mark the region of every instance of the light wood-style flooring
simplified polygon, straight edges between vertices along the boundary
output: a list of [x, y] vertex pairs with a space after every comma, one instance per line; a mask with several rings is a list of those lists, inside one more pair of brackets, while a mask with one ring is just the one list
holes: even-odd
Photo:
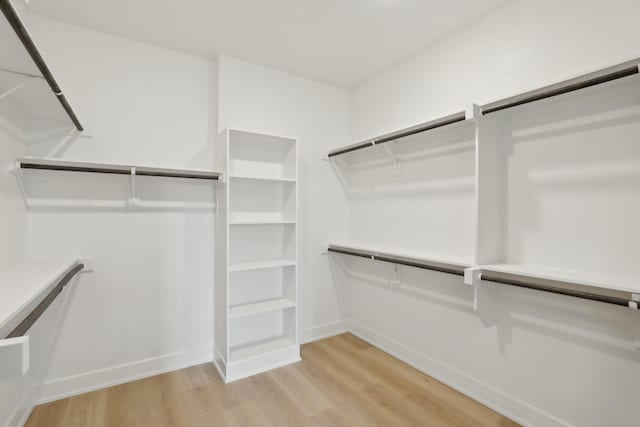
[[212, 426], [226, 427], [281, 426], [392, 426], [432, 426], [437, 427], [460, 426], [486, 427], [519, 425], [414, 369], [350, 334], [344, 334], [302, 346], [302, 362], [224, 385], [211, 364], [205, 364], [121, 385], [38, 406], [34, 410], [26, 425], [30, 427], [72, 427], [183, 426], [187, 427]]

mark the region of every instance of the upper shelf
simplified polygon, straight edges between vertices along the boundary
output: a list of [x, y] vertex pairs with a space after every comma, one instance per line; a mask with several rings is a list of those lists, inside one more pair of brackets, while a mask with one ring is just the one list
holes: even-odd
[[222, 175], [220, 172], [212, 171], [148, 167], [80, 162], [29, 158], [17, 159], [17, 168], [22, 169], [29, 169], [59, 171], [99, 173], [112, 174], [144, 176], [152, 176], [176, 178], [184, 178], [214, 180], [220, 180]]
[[58, 261], [25, 261], [0, 271], [0, 337], [4, 337], [23, 320], [28, 313], [39, 304], [42, 300], [64, 276], [78, 265], [78, 260], [71, 259]]
[[405, 253], [400, 253], [396, 251], [383, 251], [368, 249], [351, 245], [341, 245], [331, 244], [327, 247], [329, 252], [337, 253], [367, 258], [373, 260], [386, 262], [437, 271], [458, 275], [464, 275], [464, 270], [470, 266], [470, 263], [426, 257], [420, 255]]
[[566, 270], [551, 268], [518, 264], [497, 264], [495, 265], [484, 265], [477, 267], [481, 270], [483, 279], [490, 281], [492, 279], [509, 278], [515, 280], [525, 281], [531, 279], [549, 282], [557, 286], [577, 286], [591, 289], [593, 291], [606, 294], [609, 291], [640, 294], [640, 284], [632, 279], [618, 276], [590, 273], [579, 271]]
[[[569, 93], [623, 78], [640, 74], [640, 58], [636, 59], [567, 80], [480, 106], [473, 105], [479, 115], [486, 115], [533, 102]], [[460, 112], [405, 129], [380, 136], [369, 140], [333, 150], [328, 153], [329, 158], [396, 140], [427, 131], [461, 122], [475, 114], [468, 115], [464, 112]]]
[[[47, 117], [52, 116], [48, 101], [42, 104], [41, 100], [45, 98], [56, 99], [59, 105], [78, 131], [85, 130], [46, 63], [18, 13], [9, 0], [0, 0], [0, 9], [6, 19], [0, 19], [0, 34], [3, 44], [3, 57], [0, 63], [2, 74], [0, 78], [0, 101], [4, 101], [9, 95], [13, 94], [9, 101], [15, 100], [17, 106], [12, 108], [24, 109], [28, 120], [37, 121], [43, 113]], [[17, 94], [28, 88], [31, 92], [22, 97]], [[47, 84], [37, 84], [31, 80], [39, 80]]]

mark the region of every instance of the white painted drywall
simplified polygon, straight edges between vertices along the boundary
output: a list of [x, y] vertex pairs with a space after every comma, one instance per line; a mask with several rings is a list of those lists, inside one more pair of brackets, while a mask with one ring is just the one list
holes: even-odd
[[[333, 267], [344, 292], [348, 328], [479, 400], [529, 425], [626, 426], [635, 424], [635, 407], [640, 398], [640, 353], [632, 348], [633, 313], [616, 307], [505, 287], [499, 287], [498, 326], [485, 327], [471, 309], [472, 289], [463, 286], [459, 277], [400, 268], [401, 282], [423, 289], [428, 295], [420, 297], [388, 288], [395, 274], [390, 266], [340, 256]], [[637, 237], [638, 189], [637, 180], [640, 169], [640, 148], [631, 142], [638, 129], [636, 85], [611, 86], [615, 95], [600, 97], [593, 91], [551, 109], [537, 106], [525, 109], [506, 128], [511, 135], [498, 162], [509, 181], [501, 197], [507, 220], [504, 260], [611, 273], [612, 269], [630, 276], [640, 255], [632, 243]], [[574, 0], [560, 1], [512, 1], [501, 9], [353, 89], [352, 138], [354, 142], [462, 110], [470, 102], [484, 103], [640, 56], [640, 30], [634, 20], [640, 13], [638, 1], [588, 2]], [[432, 196], [413, 206], [420, 211], [408, 213], [382, 208], [384, 197], [367, 206], [370, 212], [386, 209], [384, 219], [396, 232], [395, 246], [418, 246], [402, 221], [422, 216], [456, 235], [467, 225], [459, 215], [435, 216], [428, 207]], [[351, 211], [351, 238], [375, 234], [384, 224], [358, 208]], [[428, 157], [418, 182], [432, 182], [455, 175], [462, 179], [466, 176], [463, 159], [452, 169], [433, 171]], [[393, 169], [388, 165], [372, 175], [381, 182], [383, 174], [394, 184]], [[583, 107], [594, 100], [612, 108], [596, 110]], [[454, 213], [453, 193], [441, 198]], [[386, 198], [391, 206], [401, 196]], [[362, 202], [352, 196], [352, 207]], [[447, 163], [452, 156], [440, 155]], [[548, 114], [554, 110], [559, 120]]]
[[[78, 287], [71, 300], [52, 354], [41, 399], [46, 400], [168, 369], [210, 360], [212, 343], [212, 302], [214, 222], [213, 209], [174, 209], [154, 208], [131, 210], [114, 206], [129, 197], [127, 177], [85, 174], [39, 172], [28, 174], [27, 183], [30, 197], [36, 200], [53, 199], [51, 207], [28, 209], [28, 247], [31, 256], [69, 255], [95, 258], [95, 271], [81, 276]], [[74, 160], [171, 167], [213, 168], [210, 131], [215, 132], [215, 64], [201, 59], [105, 35], [34, 16], [29, 27], [79, 117], [93, 136], [61, 144], [47, 143], [31, 146], [30, 154]], [[214, 198], [213, 184], [207, 181], [178, 180], [144, 177], [138, 180], [141, 199], [148, 201], [187, 201], [212, 203]], [[61, 207], [60, 200], [107, 200], [111, 208]]]
[[322, 160], [331, 145], [345, 145], [348, 141], [349, 125], [349, 97], [346, 91], [305, 79], [276, 71], [222, 55], [219, 59], [219, 129], [232, 128], [295, 138], [298, 142], [299, 249], [299, 313], [301, 338], [305, 341], [342, 330], [342, 320], [327, 258], [320, 255], [331, 238], [336, 238], [346, 233], [347, 203], [328, 162]]

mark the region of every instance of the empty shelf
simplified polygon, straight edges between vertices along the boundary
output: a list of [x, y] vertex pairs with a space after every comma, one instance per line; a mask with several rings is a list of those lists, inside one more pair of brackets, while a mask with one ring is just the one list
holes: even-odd
[[230, 355], [230, 361], [235, 361], [247, 359], [254, 357], [261, 357], [267, 353], [276, 352], [288, 349], [294, 349], [298, 347], [292, 340], [283, 337], [279, 337], [274, 339], [260, 342], [256, 344], [246, 345], [231, 348]]
[[229, 225], [259, 225], [282, 224], [294, 224], [297, 222], [294, 220], [277, 220], [279, 219], [271, 220], [267, 219], [261, 220], [238, 220], [230, 221]]
[[497, 273], [496, 276], [514, 280], [523, 279], [534, 279], [542, 281], [546, 281], [559, 286], [576, 286], [590, 288], [594, 291], [610, 291], [640, 294], [640, 285], [637, 280], [617, 276], [591, 273], [519, 264], [497, 264], [495, 265], [483, 265], [479, 267], [485, 276], [492, 277], [492, 273]]
[[234, 262], [230, 264], [229, 271], [242, 271], [262, 269], [283, 267], [290, 266], [295, 266], [296, 262], [291, 260], [285, 259], [277, 259], [273, 260], [254, 261], [242, 262]]
[[89, 163], [85, 162], [65, 161], [57, 159], [47, 159], [23, 158], [17, 160], [17, 167], [21, 169], [30, 169], [56, 171], [100, 173], [111, 174], [162, 177], [219, 180], [221, 176], [221, 172], [211, 171], [182, 169], [162, 168], [113, 164]]
[[295, 307], [295, 302], [285, 298], [275, 299], [247, 304], [243, 304], [229, 307], [229, 319], [250, 316], [257, 314], [280, 310], [288, 308]]
[[267, 181], [273, 181], [290, 182], [294, 182], [297, 180], [294, 178], [279, 177], [259, 176], [255, 176], [233, 175], [229, 175], [230, 180], [231, 179], [256, 180]]
[[471, 263], [467, 263], [460, 261], [445, 260], [440, 258], [432, 258], [419, 254], [410, 253], [405, 251], [400, 251], [377, 248], [373, 249], [349, 244], [342, 245], [330, 244], [327, 251], [331, 252], [361, 257], [373, 260], [392, 263], [442, 272], [459, 275], [464, 275], [464, 269], [470, 267]]
[[44, 299], [60, 280], [64, 276], [78, 265], [78, 260], [48, 261], [25, 261], [0, 271], [0, 309], [0, 336], [4, 337], [10, 330], [22, 321], [24, 317]]

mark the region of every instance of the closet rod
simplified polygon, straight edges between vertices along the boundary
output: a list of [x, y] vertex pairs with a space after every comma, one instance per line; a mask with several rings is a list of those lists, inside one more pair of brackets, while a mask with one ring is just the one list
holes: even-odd
[[375, 252], [351, 248], [333, 245], [329, 245], [328, 251], [331, 252], [366, 258], [371, 260], [391, 263], [441, 272], [463, 276], [465, 270], [468, 266], [440, 261], [429, 260]]
[[15, 9], [9, 0], [0, 0], [0, 8], [9, 23], [32, 59], [40, 71], [63, 108], [68, 115], [78, 131], [83, 131], [84, 129], [75, 113], [71, 107], [54, 77]]
[[488, 104], [482, 106], [482, 114], [484, 115], [540, 100], [572, 92], [630, 76], [640, 74], [639, 64], [639, 60], [630, 61], [611, 67], [558, 83]]
[[84, 268], [84, 264], [79, 263], [63, 276], [50, 293], [31, 311], [21, 323], [8, 334], [5, 338], [13, 338], [25, 335], [28, 331], [47, 309], [60, 294], [64, 288], [76, 274]]
[[[489, 273], [480, 273], [481, 280], [540, 291], [596, 301], [621, 306], [628, 307], [634, 302], [632, 298], [624, 298], [619, 296], [605, 295], [591, 292], [568, 288], [537, 283], [521, 278], [511, 278]], [[555, 282], [571, 286], [571, 283]]]
[[328, 157], [332, 157], [361, 149], [407, 137], [413, 135], [463, 121], [466, 119], [465, 111], [453, 114], [424, 123], [406, 129], [383, 135], [379, 137], [338, 149], [329, 152]]
[[159, 168], [119, 165], [99, 164], [61, 161], [52, 160], [22, 159], [17, 162], [19, 169], [30, 169], [60, 171], [97, 173], [110, 174], [131, 175], [134, 167], [136, 176], [151, 176], [177, 178], [204, 179], [209, 180], [219, 180], [221, 173], [213, 171], [202, 171]]

